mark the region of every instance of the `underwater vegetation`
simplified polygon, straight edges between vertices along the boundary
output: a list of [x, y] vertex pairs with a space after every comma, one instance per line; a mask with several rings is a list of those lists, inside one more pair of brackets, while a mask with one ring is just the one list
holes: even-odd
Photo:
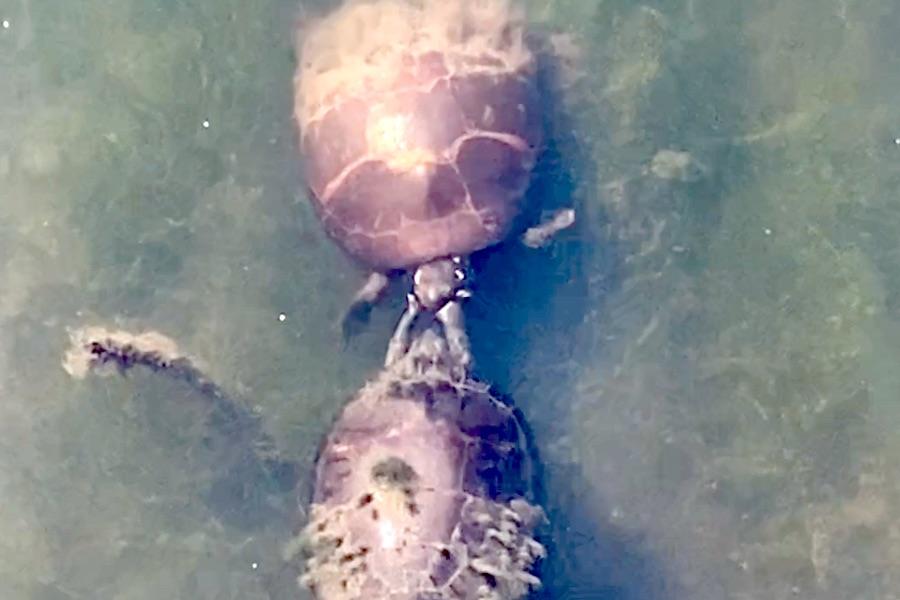
[[[576, 51], [573, 91], [550, 121], [552, 145], [531, 192], [577, 203], [577, 232], [545, 251], [503, 249], [478, 257], [478, 291], [467, 314], [480, 370], [522, 407], [540, 449], [549, 518], [545, 598], [896, 598], [900, 588], [898, 355], [900, 122], [897, 112], [900, 10], [889, 0], [717, 1], [533, 0], [526, 2], [536, 30], [568, 35], [555, 41]], [[4, 0], [0, 5], [0, 72], [0, 91], [0, 596], [44, 600], [92, 598], [283, 598], [297, 574], [280, 572], [280, 548], [293, 523], [249, 518], [263, 506], [279, 512], [295, 500], [277, 493], [221, 499], [235, 511], [225, 520], [202, 500], [222, 467], [215, 456], [228, 441], [201, 427], [184, 386], [139, 375], [73, 384], [58, 364], [67, 328], [116, 314], [120, 323], [174, 334], [222, 386], [249, 399], [283, 452], [308, 463], [345, 399], [376, 369], [401, 299], [373, 312], [371, 327], [342, 352], [332, 326], [363, 277], [322, 234], [302, 189], [291, 120], [292, 28], [297, 2], [95, 1]], [[302, 7], [321, 11], [332, 4], [321, 0]]]

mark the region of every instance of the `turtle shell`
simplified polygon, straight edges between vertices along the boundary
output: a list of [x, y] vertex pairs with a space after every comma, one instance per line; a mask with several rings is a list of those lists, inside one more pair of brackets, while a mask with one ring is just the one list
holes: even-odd
[[377, 0], [351, 2], [301, 34], [300, 63], [295, 79], [295, 117], [299, 126], [307, 180], [318, 213], [328, 231], [351, 255], [371, 267], [382, 270], [412, 267], [440, 256], [465, 255], [495, 243], [505, 237], [520, 209], [541, 138], [540, 102], [535, 85], [535, 57], [524, 42], [524, 17], [505, 0]]
[[311, 551], [304, 580], [319, 599], [333, 600], [388, 598], [398, 600], [492, 598], [507, 600], [522, 598], [539, 583], [532, 571], [545, 550], [532, 536], [533, 527], [543, 513], [530, 503], [532, 476], [522, 430], [513, 409], [492, 395], [488, 387], [472, 379], [457, 380], [435, 369], [416, 373], [388, 370], [364, 388], [344, 410], [324, 444], [317, 462], [314, 494], [307, 534]]

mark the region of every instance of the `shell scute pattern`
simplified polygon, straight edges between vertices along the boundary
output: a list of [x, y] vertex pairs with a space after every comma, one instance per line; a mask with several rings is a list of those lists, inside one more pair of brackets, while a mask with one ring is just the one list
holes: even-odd
[[[407, 268], [441, 256], [467, 254], [502, 240], [518, 214], [541, 138], [540, 104], [534, 81], [535, 59], [524, 43], [524, 18], [505, 0], [446, 2], [442, 0], [360, 0], [348, 4], [312, 28], [301, 44], [302, 62], [295, 79], [296, 96], [295, 115], [300, 128], [308, 181], [314, 202], [328, 232], [354, 257], [377, 269]], [[356, 236], [368, 236], [369, 244], [360, 243]]]
[[466, 120], [458, 99], [448, 80], [444, 77], [438, 79], [429, 91], [421, 94], [412, 108], [411, 129], [427, 130], [427, 144], [430, 151], [441, 160], [448, 162], [452, 161], [451, 151], [453, 145], [467, 129]]
[[324, 194], [328, 184], [339, 176], [345, 165], [353, 163], [365, 156], [368, 150], [366, 141], [363, 135], [367, 120], [367, 107], [363, 100], [352, 98], [342, 102], [339, 110], [335, 108], [324, 113], [321, 119], [308, 124], [308, 133], [303, 138], [303, 147], [305, 155], [310, 162], [307, 172], [310, 186], [315, 194]]
[[484, 73], [451, 78], [450, 86], [464, 116], [467, 130], [503, 133], [518, 136], [524, 141], [540, 138], [540, 122], [536, 117], [534, 109], [539, 103], [535, 86], [531, 78], [517, 75], [501, 75]]

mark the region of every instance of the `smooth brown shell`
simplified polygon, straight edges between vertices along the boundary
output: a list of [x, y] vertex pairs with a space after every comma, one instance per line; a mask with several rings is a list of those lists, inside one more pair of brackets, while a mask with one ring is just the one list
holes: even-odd
[[373, 268], [384, 270], [411, 267], [440, 256], [465, 255], [502, 240], [519, 212], [541, 137], [539, 98], [534, 85], [535, 58], [524, 42], [524, 19], [506, 0], [475, 0], [452, 3], [432, 1], [380, 0], [352, 2], [318, 23], [303, 36], [300, 65], [295, 80], [295, 113], [300, 129], [307, 179], [316, 208], [328, 232], [354, 257]]

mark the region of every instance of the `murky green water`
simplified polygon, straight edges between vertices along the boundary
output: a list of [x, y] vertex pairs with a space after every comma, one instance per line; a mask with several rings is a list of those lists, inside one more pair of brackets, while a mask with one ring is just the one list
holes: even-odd
[[[536, 180], [535, 197], [579, 208], [580, 228], [541, 253], [509, 248], [477, 258], [480, 288], [468, 311], [481, 372], [513, 397], [528, 418], [542, 457], [553, 552], [546, 569], [544, 598], [611, 599], [900, 598], [900, 196], [900, 44], [900, 5], [890, 0], [682, 0], [644, 3], [621, 0], [531, 0], [534, 27], [546, 35], [568, 34], [583, 55], [574, 62], [581, 76], [549, 110], [553, 145]], [[290, 597], [294, 573], [282, 568], [279, 554], [295, 521], [281, 516], [294, 500], [269, 480], [210, 490], [233, 469], [228, 440], [207, 428], [190, 391], [144, 374], [73, 382], [59, 366], [68, 328], [94, 323], [160, 330], [176, 338], [225, 388], [250, 401], [285, 454], [307, 465], [341, 402], [377, 368], [400, 299], [377, 311], [370, 328], [345, 352], [331, 324], [363, 276], [324, 238], [303, 193], [290, 117], [294, 3], [227, 0], [0, 0], [0, 463], [0, 599], [261, 599]]]

